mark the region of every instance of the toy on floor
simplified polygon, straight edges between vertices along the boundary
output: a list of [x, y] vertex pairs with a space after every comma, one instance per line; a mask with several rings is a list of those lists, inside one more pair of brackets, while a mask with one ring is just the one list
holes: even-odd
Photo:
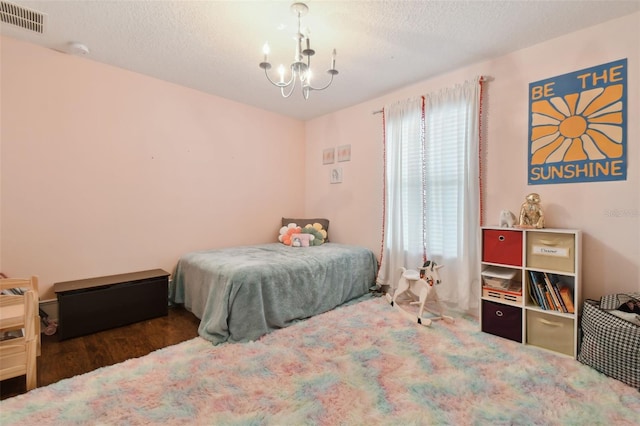
[[[398, 286], [390, 303], [401, 311], [407, 316], [423, 325], [428, 326], [434, 321], [443, 319], [450, 322], [454, 321], [452, 317], [444, 315], [444, 309], [439, 299], [436, 288], [441, 282], [438, 270], [445, 265], [438, 265], [434, 262], [428, 261], [418, 271], [402, 268], [402, 274]], [[410, 305], [420, 305], [417, 315], [411, 313], [406, 310], [398, 303], [398, 298], [402, 295], [408, 295], [412, 300]], [[433, 303], [437, 310], [428, 309], [427, 303]], [[433, 315], [429, 317], [423, 317], [425, 310]]]

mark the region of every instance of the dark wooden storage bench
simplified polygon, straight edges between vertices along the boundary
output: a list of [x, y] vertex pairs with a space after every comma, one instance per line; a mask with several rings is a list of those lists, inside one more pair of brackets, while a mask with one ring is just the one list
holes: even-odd
[[57, 296], [59, 311], [58, 335], [61, 340], [121, 326], [168, 314], [168, 278], [170, 274], [161, 269], [144, 271], [65, 282], [54, 283], [54, 290]]

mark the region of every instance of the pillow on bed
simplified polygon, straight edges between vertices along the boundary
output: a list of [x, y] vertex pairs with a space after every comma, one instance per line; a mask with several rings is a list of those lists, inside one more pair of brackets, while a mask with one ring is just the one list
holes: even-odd
[[301, 233], [305, 233], [308, 234], [313, 235], [314, 238], [310, 239], [310, 245], [315, 246], [321, 245], [325, 243], [327, 233], [323, 228], [321, 224], [317, 223], [309, 224], [301, 229]]
[[325, 231], [326, 231], [327, 235], [324, 242], [329, 242], [328, 234], [329, 224], [330, 223], [329, 219], [323, 218], [311, 218], [307, 219], [303, 218], [288, 218], [282, 217], [281, 226], [286, 226], [290, 223], [294, 223], [303, 228], [309, 224], [313, 225], [315, 223], [320, 223]]
[[292, 222], [280, 228], [278, 239], [283, 244], [290, 246], [294, 246], [294, 236], [305, 234], [312, 236], [311, 238], [307, 237], [303, 237], [308, 244], [306, 245], [302, 245], [302, 241], [299, 240], [297, 246], [317, 246], [325, 243], [327, 234], [320, 223], [309, 224], [303, 227], [302, 227], [297, 224]]
[[294, 223], [287, 224], [289, 225], [281, 227], [279, 232], [278, 241], [288, 246], [292, 245], [291, 237], [296, 234], [301, 234], [302, 229]]

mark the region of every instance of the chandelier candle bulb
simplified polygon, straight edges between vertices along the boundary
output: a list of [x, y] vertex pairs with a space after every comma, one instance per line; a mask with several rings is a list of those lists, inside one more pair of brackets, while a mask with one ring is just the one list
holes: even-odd
[[281, 64], [278, 69], [279, 74], [280, 78], [280, 83], [284, 83], [284, 66]]
[[332, 55], [331, 66], [331, 70], [334, 70], [335, 68], [335, 67], [336, 49], [333, 49]]
[[268, 54], [270, 53], [270, 49], [269, 48], [268, 43], [265, 43], [263, 47], [264, 61], [266, 64], [268, 61]]

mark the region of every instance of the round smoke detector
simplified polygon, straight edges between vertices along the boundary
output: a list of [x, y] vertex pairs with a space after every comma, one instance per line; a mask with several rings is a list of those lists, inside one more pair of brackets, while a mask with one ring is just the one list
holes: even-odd
[[89, 49], [85, 44], [78, 42], [70, 42], [68, 48], [68, 53], [73, 54], [81, 56], [87, 55], [89, 53]]

